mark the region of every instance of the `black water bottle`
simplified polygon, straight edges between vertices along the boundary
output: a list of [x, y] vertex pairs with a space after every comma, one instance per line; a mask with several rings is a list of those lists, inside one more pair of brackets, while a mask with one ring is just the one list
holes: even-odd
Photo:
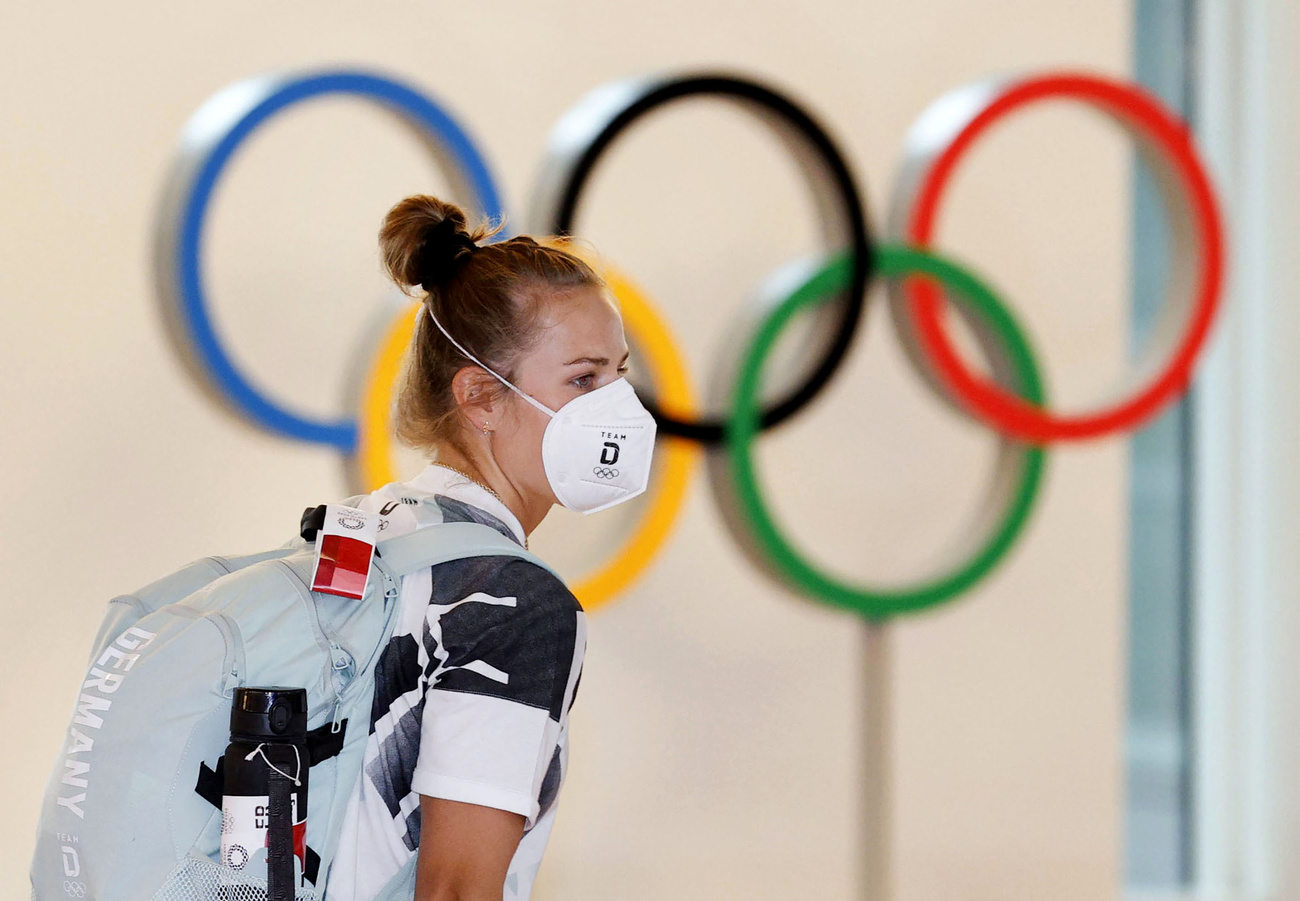
[[309, 762], [306, 739], [308, 714], [305, 689], [280, 687], [252, 688], [236, 688], [230, 721], [231, 739], [225, 755], [222, 809], [222, 862], [240, 877], [267, 875], [267, 901], [293, 900], [296, 886], [302, 885], [305, 850]]

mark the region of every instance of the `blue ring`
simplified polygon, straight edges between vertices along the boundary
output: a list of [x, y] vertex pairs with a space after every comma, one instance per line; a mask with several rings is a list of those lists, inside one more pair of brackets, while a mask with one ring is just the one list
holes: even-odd
[[346, 94], [373, 100], [390, 109], [437, 144], [457, 168], [480, 211], [491, 220], [502, 219], [502, 203], [485, 160], [467, 134], [448, 113], [428, 97], [410, 87], [381, 76], [353, 71], [337, 71], [302, 75], [283, 83], [243, 115], [202, 161], [182, 208], [180, 237], [176, 250], [180, 312], [200, 367], [235, 409], [268, 431], [307, 442], [331, 445], [349, 454], [356, 448], [358, 428], [355, 418], [327, 421], [314, 420], [294, 413], [267, 397], [240, 373], [220, 343], [210, 318], [201, 273], [203, 223], [218, 179], [239, 145], [260, 125], [280, 110], [304, 100], [328, 94]]

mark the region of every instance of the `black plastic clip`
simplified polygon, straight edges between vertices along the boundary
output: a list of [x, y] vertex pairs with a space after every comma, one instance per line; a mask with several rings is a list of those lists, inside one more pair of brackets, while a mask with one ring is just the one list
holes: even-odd
[[309, 542], [314, 542], [319, 531], [325, 526], [326, 505], [306, 508], [302, 516], [300, 524], [300, 534], [303, 539]]

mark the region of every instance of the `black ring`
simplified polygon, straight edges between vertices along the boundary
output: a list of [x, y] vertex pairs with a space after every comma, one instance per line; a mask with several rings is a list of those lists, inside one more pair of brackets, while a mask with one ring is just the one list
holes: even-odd
[[[743, 77], [709, 73], [630, 80], [605, 87], [584, 99], [562, 118], [553, 135], [552, 144], [535, 199], [532, 222], [534, 232], [570, 235], [581, 194], [602, 153], [639, 118], [676, 100], [691, 97], [716, 97], [736, 101], [756, 114], [784, 140], [798, 139], [793, 149], [802, 159], [827, 224], [837, 218], [847, 231], [846, 242], [852, 254], [851, 275], [833, 340], [806, 381], [761, 414], [763, 430], [786, 420], [810, 401], [828, 382], [848, 352], [864, 310], [868, 285], [874, 273], [874, 242], [870, 234], [864, 205], [846, 160], [826, 130], [793, 101], [773, 89]], [[643, 400], [662, 432], [708, 444], [719, 444], [724, 438], [725, 418], [688, 420], [677, 419], [662, 412], [650, 397]], [[832, 205], [840, 210], [838, 218], [825, 208]]]

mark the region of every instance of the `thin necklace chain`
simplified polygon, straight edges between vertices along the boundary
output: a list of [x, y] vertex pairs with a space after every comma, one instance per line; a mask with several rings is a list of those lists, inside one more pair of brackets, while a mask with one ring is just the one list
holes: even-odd
[[[432, 464], [450, 471], [464, 478], [471, 483], [480, 487], [486, 491], [498, 501], [504, 508], [509, 509], [498, 493], [489, 486], [461, 470], [444, 463], [438, 462]], [[526, 534], [524, 544], [526, 550], [528, 550], [528, 537]]]

